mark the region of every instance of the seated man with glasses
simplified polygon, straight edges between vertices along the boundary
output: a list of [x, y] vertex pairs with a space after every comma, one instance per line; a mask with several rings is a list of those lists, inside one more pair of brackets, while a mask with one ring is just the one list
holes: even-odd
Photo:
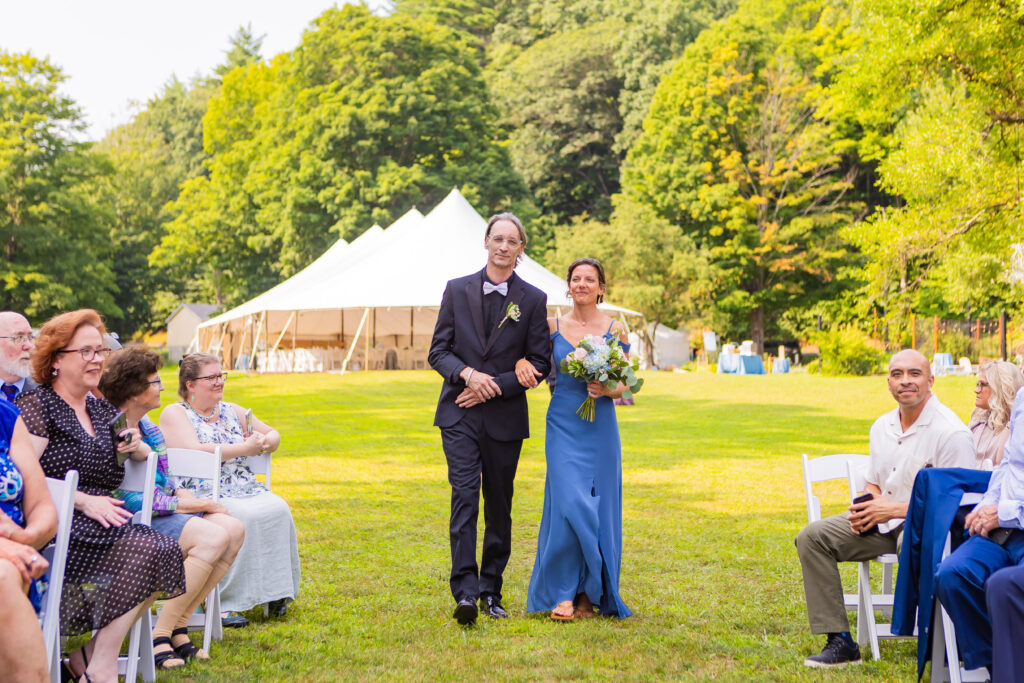
[[10, 311], [2, 311], [0, 315], [0, 401], [7, 401], [12, 403], [19, 394], [35, 389], [38, 385], [32, 380], [30, 359], [34, 338], [31, 326], [23, 315]]

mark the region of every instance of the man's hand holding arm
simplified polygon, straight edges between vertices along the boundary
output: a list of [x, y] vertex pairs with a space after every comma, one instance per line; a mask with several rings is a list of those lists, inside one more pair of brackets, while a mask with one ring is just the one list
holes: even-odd
[[462, 408], [468, 408], [486, 401], [503, 393], [491, 375], [466, 366], [459, 374], [460, 379], [466, 383], [466, 387], [456, 399], [456, 405]]
[[[550, 335], [547, 319], [546, 299], [533, 307], [529, 316], [527, 334], [523, 358], [534, 366], [538, 377], [546, 377], [550, 371], [551, 367], [550, 355], [551, 351]], [[523, 385], [520, 380], [515, 368], [506, 372], [500, 373], [495, 379], [503, 397], [508, 398], [524, 393], [529, 387]]]
[[849, 508], [849, 519], [851, 530], [855, 533], [862, 533], [880, 524], [893, 519], [901, 519], [906, 517], [908, 509], [908, 502], [891, 501], [881, 496], [881, 491], [878, 486], [869, 483], [865, 485], [865, 490], [872, 493], [874, 497], [870, 500], [861, 503], [851, 504]]

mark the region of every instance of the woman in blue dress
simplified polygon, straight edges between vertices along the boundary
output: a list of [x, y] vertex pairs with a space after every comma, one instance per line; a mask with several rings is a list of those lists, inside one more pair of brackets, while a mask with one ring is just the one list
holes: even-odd
[[54, 536], [57, 524], [56, 510], [50, 498], [42, 471], [32, 451], [28, 432], [14, 405], [0, 398], [0, 621], [3, 625], [3, 636], [0, 640], [0, 680], [43, 682], [48, 679], [45, 646], [37, 618], [41, 605], [45, 583], [43, 576], [49, 565], [38, 551]]
[[[598, 260], [584, 257], [571, 264], [566, 277], [574, 308], [566, 317], [548, 319], [556, 379], [547, 414], [545, 449], [547, 467], [542, 518], [539, 531], [537, 553], [527, 597], [527, 612], [550, 611], [552, 620], [567, 621], [596, 615], [627, 617], [632, 614], [619, 595], [622, 536], [622, 487], [620, 442], [613, 399], [621, 396], [624, 386], [611, 390], [599, 382], [587, 384], [560, 372], [560, 363], [587, 334], [619, 342], [625, 351], [629, 350], [625, 328], [597, 309], [605, 291], [604, 269]], [[594, 422], [584, 421], [575, 413], [588, 394], [597, 400]], [[538, 383], [531, 364], [519, 362], [516, 372], [522, 384], [533, 387]]]

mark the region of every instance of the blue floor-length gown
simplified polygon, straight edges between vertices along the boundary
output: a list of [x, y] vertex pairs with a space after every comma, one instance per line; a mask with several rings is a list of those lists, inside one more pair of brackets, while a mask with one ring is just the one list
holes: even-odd
[[[557, 331], [551, 335], [556, 381], [547, 413], [545, 447], [547, 467], [542, 518], [539, 531], [537, 553], [528, 591], [527, 612], [551, 611], [560, 602], [574, 599], [579, 593], [586, 593], [602, 615], [628, 617], [632, 613], [619, 596], [622, 537], [621, 529], [622, 487], [620, 442], [613, 401], [607, 397], [597, 398], [594, 422], [583, 421], [575, 412], [587, 396], [586, 383], [561, 373], [560, 361], [575, 348]], [[623, 344], [608, 333], [605, 339]]]

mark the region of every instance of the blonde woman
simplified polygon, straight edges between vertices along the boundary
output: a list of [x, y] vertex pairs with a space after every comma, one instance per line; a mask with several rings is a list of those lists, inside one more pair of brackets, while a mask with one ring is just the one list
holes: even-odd
[[1017, 392], [1024, 383], [1024, 374], [1012, 363], [997, 360], [985, 363], [979, 370], [975, 392], [976, 396], [975, 409], [971, 416], [969, 424], [975, 444], [978, 468], [983, 468], [987, 459], [994, 468], [1002, 459], [1004, 446], [1010, 434], [1008, 426], [1011, 408]]

